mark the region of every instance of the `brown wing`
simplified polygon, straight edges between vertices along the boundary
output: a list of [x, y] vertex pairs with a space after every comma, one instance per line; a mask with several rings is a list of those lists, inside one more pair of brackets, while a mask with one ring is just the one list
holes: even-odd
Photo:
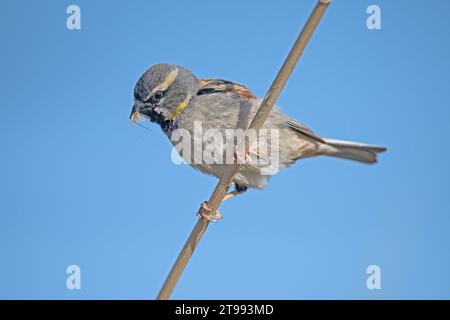
[[199, 83], [199, 90], [196, 95], [212, 94], [215, 93], [231, 93], [238, 94], [241, 98], [246, 99], [251, 99], [256, 98], [249, 89], [244, 86], [240, 84], [220, 79], [202, 79]]
[[[225, 93], [238, 94], [241, 98], [246, 99], [256, 99], [256, 98], [249, 89], [244, 86], [240, 84], [220, 79], [201, 79], [199, 82], [199, 90], [196, 95], [201, 95], [219, 93]], [[312, 131], [306, 127], [295, 120], [291, 118], [292, 119], [284, 119], [283, 124], [296, 132], [305, 136], [312, 140], [317, 142], [326, 143], [323, 139], [318, 136]]]

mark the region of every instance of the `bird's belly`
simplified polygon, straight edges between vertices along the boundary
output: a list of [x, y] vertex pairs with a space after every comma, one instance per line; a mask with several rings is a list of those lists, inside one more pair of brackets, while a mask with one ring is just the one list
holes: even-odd
[[[205, 174], [212, 175], [218, 178], [222, 177], [227, 168], [235, 162], [237, 157], [235, 145], [232, 143], [227, 144], [225, 140], [220, 138], [207, 138], [195, 139], [195, 135], [190, 133], [190, 138], [175, 141], [171, 139], [175, 148], [186, 163]], [[257, 142], [250, 147], [250, 162], [246, 162], [248, 158], [240, 159], [241, 163], [240, 168], [233, 181], [245, 187], [263, 189], [267, 183], [271, 174], [266, 168], [271, 164], [272, 160], [276, 160], [277, 168], [279, 168], [279, 153], [275, 159], [271, 159], [271, 150], [262, 151], [254, 146], [261, 145]]]
[[[265, 175], [261, 174], [260, 169], [252, 166], [243, 164], [234, 178], [233, 182], [240, 184], [239, 185], [251, 188], [263, 189], [266, 185], [271, 175]], [[216, 177], [220, 179], [230, 165], [222, 164], [205, 164], [191, 164], [191, 166], [205, 174], [211, 175]]]

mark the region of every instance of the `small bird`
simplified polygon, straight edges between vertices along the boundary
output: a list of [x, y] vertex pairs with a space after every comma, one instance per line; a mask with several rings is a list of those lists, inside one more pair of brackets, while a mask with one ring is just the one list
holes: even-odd
[[[267, 162], [272, 162], [270, 154], [274, 147], [259, 148], [262, 139], [258, 136], [250, 147], [247, 155], [240, 154], [233, 139], [232, 163], [219, 161], [213, 162], [195, 159], [195, 154], [204, 154], [205, 150], [212, 146], [216, 153], [216, 159], [222, 159], [226, 157], [223, 144], [228, 148], [226, 142], [219, 146], [220, 139], [207, 138], [199, 143], [195, 142], [195, 125], [200, 123], [203, 130], [214, 129], [225, 136], [229, 130], [247, 130], [262, 101], [252, 94], [250, 90], [241, 84], [219, 79], [199, 79], [190, 71], [182, 66], [170, 64], [156, 64], [147, 70], [138, 80], [134, 89], [134, 104], [130, 116], [133, 124], [140, 119], [147, 119], [158, 124], [175, 146], [175, 132], [181, 129], [188, 133], [192, 149], [179, 151], [180, 155], [192, 166], [202, 172], [220, 178], [228, 166], [239, 160], [242, 164], [233, 181], [235, 190], [226, 194], [224, 201], [251, 188], [263, 189], [272, 175], [261, 172], [263, 168], [267, 168]], [[386, 150], [384, 147], [347, 141], [336, 140], [321, 137], [291, 117], [282, 113], [276, 105], [269, 115], [262, 129], [277, 131], [277, 150], [276, 157], [278, 170], [286, 167], [300, 159], [322, 155], [347, 159], [369, 164], [377, 162], [377, 154]], [[221, 214], [217, 211], [213, 213], [204, 202], [199, 210], [198, 215], [207, 220], [215, 222], [221, 218]], [[268, 145], [276, 140], [268, 134], [265, 138]]]

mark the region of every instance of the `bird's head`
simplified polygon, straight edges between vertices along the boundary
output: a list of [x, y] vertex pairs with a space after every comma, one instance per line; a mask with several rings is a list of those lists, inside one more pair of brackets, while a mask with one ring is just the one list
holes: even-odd
[[135, 86], [134, 93], [134, 105], [130, 117], [133, 123], [137, 121], [141, 116], [148, 117], [152, 122], [156, 122], [161, 125], [177, 119], [189, 105], [191, 99], [195, 96], [198, 89], [198, 79], [188, 70], [180, 66], [168, 64], [158, 64], [153, 66], [149, 69], [140, 77]]

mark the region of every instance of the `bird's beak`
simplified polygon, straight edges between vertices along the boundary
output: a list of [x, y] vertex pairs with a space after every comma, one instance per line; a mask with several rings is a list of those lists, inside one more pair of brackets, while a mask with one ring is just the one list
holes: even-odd
[[135, 103], [133, 106], [132, 110], [130, 114], [130, 119], [133, 125], [134, 124], [138, 121], [138, 120], [141, 115], [140, 114], [140, 106]]

